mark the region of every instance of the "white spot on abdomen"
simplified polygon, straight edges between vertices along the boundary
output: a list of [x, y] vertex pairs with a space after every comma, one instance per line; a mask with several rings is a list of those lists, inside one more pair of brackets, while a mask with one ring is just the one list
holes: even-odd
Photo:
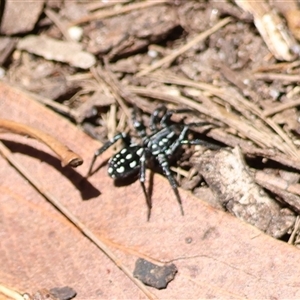
[[141, 156], [143, 154], [144, 150], [145, 149], [141, 148], [139, 149], [138, 149], [136, 153], [137, 153], [137, 155]]
[[135, 168], [137, 164], [136, 161], [132, 161], [129, 165], [131, 168]]
[[132, 158], [132, 154], [130, 153], [128, 154], [127, 154], [125, 158], [128, 160], [130, 160]]
[[115, 170], [117, 171], [117, 172], [121, 174], [122, 173], [126, 170], [125, 169], [123, 166], [121, 166]]

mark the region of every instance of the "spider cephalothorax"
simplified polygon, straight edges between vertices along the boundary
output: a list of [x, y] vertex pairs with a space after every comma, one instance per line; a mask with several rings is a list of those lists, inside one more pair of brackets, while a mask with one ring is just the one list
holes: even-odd
[[89, 169], [88, 175], [90, 175], [97, 157], [120, 139], [124, 141], [125, 147], [111, 157], [108, 163], [108, 174], [115, 179], [122, 179], [139, 172], [139, 179], [146, 198], [148, 209], [148, 219], [149, 221], [152, 204], [145, 187], [145, 173], [147, 161], [153, 159], [157, 161], [168, 180], [174, 192], [180, 207], [182, 215], [184, 214], [182, 206], [182, 202], [177, 188], [177, 184], [171, 172], [169, 162], [179, 147], [184, 144], [209, 146], [211, 149], [216, 147], [200, 139], [188, 140], [186, 137], [190, 125], [177, 124], [169, 120], [174, 113], [180, 113], [187, 112], [187, 110], [169, 110], [164, 106], [158, 108], [152, 113], [150, 121], [150, 127], [151, 133], [147, 135], [146, 128], [142, 121], [137, 120], [135, 113], [133, 115], [133, 125], [136, 131], [139, 135], [142, 142], [138, 144], [134, 143], [129, 135], [125, 133], [118, 134], [99, 149], [95, 153]]

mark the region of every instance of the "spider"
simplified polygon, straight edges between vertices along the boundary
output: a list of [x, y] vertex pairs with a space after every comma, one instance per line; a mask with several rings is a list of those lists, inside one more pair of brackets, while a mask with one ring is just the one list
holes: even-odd
[[153, 158], [159, 164], [164, 174], [167, 178], [173, 190], [180, 207], [181, 214], [184, 215], [181, 198], [178, 191], [177, 184], [171, 172], [169, 162], [172, 158], [180, 146], [185, 144], [192, 145], [203, 145], [211, 149], [215, 149], [218, 147], [200, 139], [188, 140], [186, 137], [189, 127], [197, 125], [198, 126], [203, 125], [208, 123], [194, 123], [186, 125], [175, 123], [171, 121], [171, 116], [174, 114], [190, 112], [191, 111], [186, 109], [168, 110], [164, 105], [156, 109], [152, 114], [150, 118], [150, 128], [151, 134], [148, 135], [144, 123], [136, 118], [135, 110], [132, 116], [134, 128], [141, 139], [141, 144], [134, 143], [129, 135], [125, 133], [120, 133], [116, 135], [95, 152], [88, 172], [88, 176], [92, 175], [92, 170], [97, 157], [122, 138], [125, 147], [111, 157], [108, 163], [108, 175], [114, 179], [123, 179], [135, 174], [139, 173], [139, 179], [145, 196], [148, 209], [148, 222], [150, 218], [152, 204], [150, 198], [146, 190], [145, 183], [145, 173], [147, 162]]

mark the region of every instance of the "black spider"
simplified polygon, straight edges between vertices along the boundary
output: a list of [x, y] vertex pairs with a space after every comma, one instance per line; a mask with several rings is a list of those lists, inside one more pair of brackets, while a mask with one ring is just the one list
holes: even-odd
[[141, 144], [137, 144], [133, 143], [131, 137], [125, 133], [119, 133], [111, 140], [106, 143], [99, 149], [95, 153], [88, 172], [88, 176], [92, 174], [92, 169], [97, 157], [120, 139], [124, 141], [125, 147], [111, 157], [108, 163], [108, 174], [115, 179], [122, 179], [139, 172], [139, 177], [146, 200], [148, 208], [148, 221], [150, 216], [152, 205], [145, 187], [145, 172], [147, 161], [152, 158], [156, 160], [162, 169], [163, 173], [167, 178], [174, 192], [180, 207], [182, 215], [184, 214], [181, 199], [177, 188], [177, 184], [170, 171], [169, 161], [179, 147], [184, 144], [195, 145], [203, 145], [213, 149], [218, 147], [200, 139], [190, 140], [186, 139], [187, 132], [190, 126], [208, 124], [206, 123], [190, 124], [186, 125], [174, 123], [170, 120], [172, 115], [176, 113], [181, 113], [190, 112], [190, 110], [183, 109], [179, 110], [167, 110], [166, 106], [161, 106], [152, 113], [150, 120], [150, 126], [151, 134], [147, 135], [146, 128], [142, 121], [137, 120], [135, 112], [133, 115], [133, 125], [142, 140]]

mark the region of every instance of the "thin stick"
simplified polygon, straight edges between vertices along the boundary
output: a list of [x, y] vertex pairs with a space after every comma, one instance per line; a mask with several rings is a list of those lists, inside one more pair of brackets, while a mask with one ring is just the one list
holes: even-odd
[[119, 9], [113, 9], [105, 10], [91, 14], [90, 12], [90, 14], [72, 22], [71, 21], [71, 25], [77, 25], [88, 22], [94, 20], [98, 20], [108, 18], [113, 16], [131, 12], [132, 11], [149, 7], [161, 4], [170, 3], [170, 1], [168, 0], [161, 0], [159, 1], [152, 1], [140, 2], [127, 5], [126, 5]]
[[73, 167], [77, 167], [83, 163], [83, 159], [77, 154], [72, 151], [52, 136], [40, 130], [34, 128], [30, 126], [16, 122], [4, 119], [0, 119], [0, 130], [2, 129], [16, 134], [29, 136], [40, 141], [45, 144], [51, 149], [60, 157], [61, 163], [63, 167], [69, 165]]
[[7, 296], [12, 299], [17, 300], [24, 300], [23, 296], [19, 293], [14, 290], [11, 289], [4, 286], [0, 284], [0, 293], [5, 294], [3, 295]]
[[149, 291], [143, 283], [133, 277], [132, 273], [115, 255], [107, 246], [74, 215], [63, 205], [60, 202], [55, 196], [46, 189], [43, 186], [36, 177], [18, 161], [7, 147], [0, 141], [0, 152], [2, 156], [8, 160], [10, 164], [36, 188], [46, 199], [50, 203], [71, 222], [94, 244], [117, 265], [134, 284], [150, 299], [157, 299], [157, 297]]
[[296, 235], [299, 229], [300, 224], [300, 220], [299, 216], [297, 216], [294, 226], [293, 232], [292, 233], [288, 241], [288, 244], [293, 244], [295, 240]]
[[288, 103], [284, 103], [280, 104], [273, 108], [267, 109], [263, 111], [263, 115], [264, 117], [268, 117], [284, 110], [291, 108], [296, 107], [300, 105], [300, 99], [297, 99], [297, 100], [286, 102]]
[[[238, 95], [239, 94], [235, 95], [223, 88], [219, 88], [207, 83], [199, 82], [195, 82], [191, 80], [179, 77], [172, 74], [165, 74], [161, 72], [156, 72], [153, 74], [147, 76], [156, 81], [194, 87], [200, 90], [208, 91], [211, 94], [215, 95], [220, 99], [230, 104], [231, 106], [236, 108], [243, 115], [248, 119], [249, 117], [244, 112], [249, 110], [261, 119], [274, 130], [277, 134], [277, 136], [269, 136], [268, 130], [265, 124], [261, 133], [265, 132], [268, 134], [263, 138], [265, 145], [268, 140], [272, 142], [273, 145], [270, 147], [275, 147], [279, 149], [285, 153], [289, 153], [293, 156], [299, 158], [299, 154], [294, 144], [291, 140], [277, 124], [270, 118], [264, 117], [264, 112], [256, 105], [248, 101], [243, 97]], [[280, 137], [286, 143], [283, 143], [277, 138]], [[239, 130], [240, 126], [235, 129]], [[213, 102], [215, 98], [211, 98]]]
[[174, 52], [160, 60], [155, 63], [149, 67], [137, 73], [136, 76], [143, 76], [167, 63], [170, 63], [180, 55], [187, 51], [188, 50], [196, 44], [207, 38], [209, 36], [221, 28], [229, 23], [232, 19], [229, 17], [222, 20], [212, 27], [206, 31], [201, 33], [198, 35], [192, 40], [186, 44], [182, 47], [178, 49]]
[[66, 22], [63, 22], [59, 14], [50, 9], [45, 8], [44, 11], [44, 12], [49, 19], [57, 26], [63, 35], [66, 39], [66, 40], [70, 42], [74, 42], [70, 36], [67, 29]]
[[275, 73], [256, 73], [253, 75], [255, 79], [259, 80], [270, 81], [278, 80], [285, 81], [291, 83], [298, 83], [300, 80], [300, 76], [298, 75], [283, 74]]

